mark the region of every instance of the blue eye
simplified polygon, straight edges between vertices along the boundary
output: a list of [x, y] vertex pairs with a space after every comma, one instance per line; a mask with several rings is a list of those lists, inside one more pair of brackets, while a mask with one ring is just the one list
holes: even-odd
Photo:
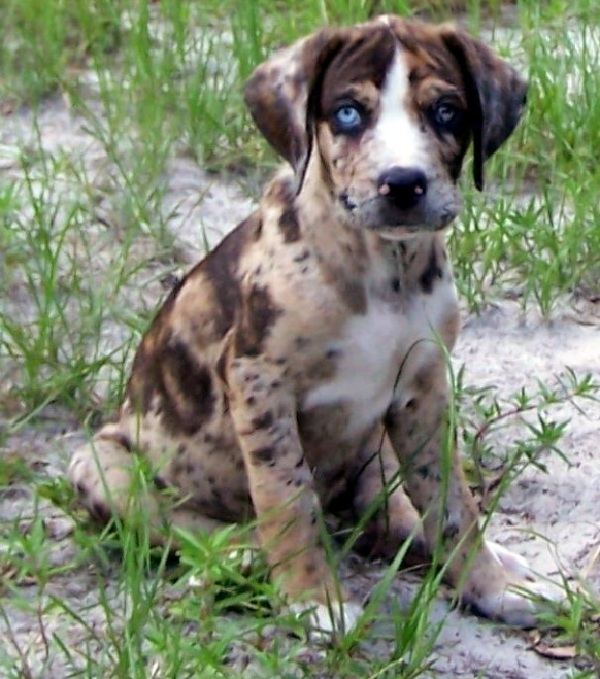
[[333, 117], [337, 128], [341, 132], [353, 132], [359, 130], [363, 123], [363, 118], [361, 113], [357, 107], [352, 105], [344, 105], [336, 110]]

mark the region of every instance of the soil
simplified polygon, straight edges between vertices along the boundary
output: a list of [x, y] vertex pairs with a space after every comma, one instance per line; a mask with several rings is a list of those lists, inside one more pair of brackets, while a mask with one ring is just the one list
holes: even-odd
[[[526, 557], [541, 575], [583, 582], [599, 595], [600, 589], [600, 468], [597, 461], [600, 402], [586, 400], [560, 405], [551, 411], [553, 419], [570, 421], [560, 445], [565, 458], [549, 451], [542, 458], [546, 471], [529, 466], [506, 491], [490, 523], [488, 535]], [[548, 321], [532, 311], [524, 312], [516, 301], [501, 300], [477, 316], [465, 314], [463, 331], [453, 358], [455, 368], [465, 365], [465, 382], [471, 386], [490, 387], [506, 398], [524, 386], [534, 390], [538, 381], [551, 387], [571, 369], [580, 375], [591, 373], [600, 384], [600, 315], [591, 302], [584, 307], [565, 304]], [[504, 679], [559, 679], [570, 676], [579, 659], [551, 659], [533, 650], [533, 634], [511, 630], [463, 611], [453, 610], [443, 591], [433, 608], [432, 619], [445, 621], [434, 648], [431, 678], [480, 677]], [[54, 596], [79, 612], [92, 628], [101, 629], [105, 623], [95, 577], [84, 563], [74, 572], [52, 578], [49, 583], [24, 582], [19, 587], [21, 596], [39, 604], [39, 615], [19, 608], [0, 591], [0, 655], [26, 658], [32, 677], [62, 677], [62, 654], [51, 638], [56, 632], [75, 650], [87, 637], [86, 628], [44, 606]], [[164, 209], [182, 268], [203, 253], [198, 225], [202, 224], [212, 244], [249, 212], [252, 202], [236, 184], [211, 176], [188, 159], [174, 158], [167, 169]], [[82, 160], [100, 178], [111, 170], [101, 147], [85, 132], [82, 121], [60, 100], [49, 103], [39, 117], [36, 133], [30, 112], [6, 114], [0, 128], [0, 180], [21, 177], [19, 151], [33, 143], [36, 134], [50, 153], [55, 148]], [[62, 477], [70, 451], [85, 437], [82, 428], [69, 412], [49, 406], [36, 422], [5, 439], [0, 454], [22, 456], [31, 470], [51, 478]], [[36, 499], [29, 481], [16, 479], [0, 491], [0, 522], [16, 520], [26, 529], [39, 501], [45, 524], [45, 540], [51, 542], [50, 560], [57, 565], [77, 559], [78, 547], [72, 539], [72, 521], [51, 503]], [[365, 596], [382, 575], [384, 566], [352, 557], [343, 566], [344, 577], [355, 591]], [[386, 608], [393, 598], [405, 606], [418, 585], [415, 576], [399, 574], [387, 598]], [[103, 574], [112, 608], [119, 610], [123, 605], [116, 587], [119, 564], [116, 558]], [[497, 449], [509, 444], [524, 424], [515, 420], [492, 438]], [[386, 649], [376, 628], [361, 643], [366, 653], [384, 654]], [[0, 575], [2, 571], [2, 552], [9, 548], [0, 543]], [[164, 294], [164, 290], [151, 288], [151, 294]], [[136, 298], [138, 290], [129, 291]]]

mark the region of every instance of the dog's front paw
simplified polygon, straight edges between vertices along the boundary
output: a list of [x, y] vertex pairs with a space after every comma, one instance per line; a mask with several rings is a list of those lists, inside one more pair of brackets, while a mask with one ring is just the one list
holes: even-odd
[[291, 612], [305, 620], [307, 627], [308, 635], [310, 640], [319, 643], [329, 643], [336, 638], [349, 633], [355, 628], [363, 612], [363, 607], [359, 603], [352, 601], [324, 603], [310, 602], [292, 603], [290, 607]]
[[526, 628], [535, 626], [540, 612], [551, 603], [560, 603], [564, 598], [564, 593], [560, 586], [549, 581], [540, 582], [524, 558], [493, 542], [487, 542], [485, 546], [492, 559], [487, 569], [474, 569], [461, 596], [462, 602], [470, 606], [477, 612], [486, 617], [512, 625]]
[[499, 586], [490, 587], [483, 592], [473, 593], [465, 593], [462, 599], [481, 615], [511, 625], [526, 628], [535, 627], [538, 622], [538, 616], [550, 602], [559, 604], [564, 598], [559, 587], [551, 583], [533, 582], [526, 580], [520, 581], [516, 580]]

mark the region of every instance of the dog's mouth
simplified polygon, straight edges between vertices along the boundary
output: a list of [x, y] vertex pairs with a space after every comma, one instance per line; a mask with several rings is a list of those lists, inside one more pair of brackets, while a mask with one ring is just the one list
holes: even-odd
[[345, 211], [364, 227], [370, 230], [380, 232], [386, 231], [389, 236], [395, 231], [399, 237], [426, 231], [441, 231], [449, 226], [458, 213], [459, 207], [454, 201], [450, 201], [436, 210], [432, 210], [426, 201], [421, 202], [417, 205], [406, 208], [399, 208], [386, 199], [385, 193], [380, 193], [360, 201], [351, 198], [346, 191], [339, 194], [339, 200]]

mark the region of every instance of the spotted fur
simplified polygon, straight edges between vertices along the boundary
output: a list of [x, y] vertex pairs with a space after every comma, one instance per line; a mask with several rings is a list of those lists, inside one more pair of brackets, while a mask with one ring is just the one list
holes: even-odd
[[[457, 182], [468, 145], [473, 141], [475, 183], [483, 185], [482, 163], [507, 139], [522, 114], [526, 85], [513, 69], [484, 45], [451, 26], [431, 26], [388, 16], [352, 28], [326, 28], [279, 52], [258, 68], [245, 87], [245, 99], [261, 133], [291, 165], [268, 184], [258, 210], [221, 242], [171, 293], [139, 346], [119, 416], [72, 456], [69, 473], [82, 502], [100, 519], [116, 512], [127, 518], [132, 467], [140, 455], [155, 472], [155, 482], [139, 500], [157, 540], [164, 519], [185, 529], [210, 531], [229, 522], [256, 518], [258, 538], [282, 592], [297, 607], [316, 606], [311, 624], [325, 633], [353, 626], [360, 611], [330, 570], [321, 541], [321, 511], [332, 511], [357, 520], [386, 489], [388, 497], [359, 540], [362, 548], [391, 556], [410, 533], [421, 550], [432, 550], [440, 538], [447, 563], [446, 578], [459, 588], [462, 598], [488, 616], [528, 624], [533, 620], [530, 600], [509, 591], [509, 585], [525, 583], [510, 559], [481, 540], [475, 505], [455, 454], [444, 463], [441, 453], [447, 402], [445, 351], [454, 345], [459, 325], [458, 306], [442, 233], [461, 209]], [[333, 618], [325, 614], [332, 601]]]

